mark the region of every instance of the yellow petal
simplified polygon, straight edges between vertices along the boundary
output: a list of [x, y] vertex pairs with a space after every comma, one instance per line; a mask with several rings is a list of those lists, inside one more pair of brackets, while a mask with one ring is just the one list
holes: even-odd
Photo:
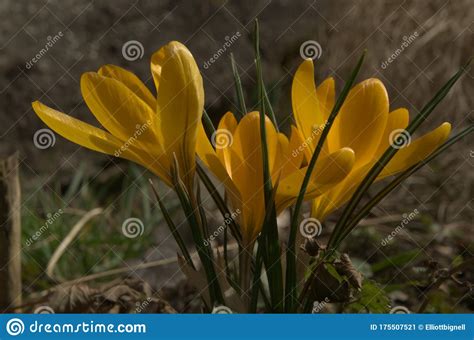
[[352, 170], [349, 175], [340, 182], [331, 188], [322, 195], [313, 200], [312, 205], [312, 211], [311, 215], [321, 221], [324, 221], [327, 216], [333, 211], [343, 205], [355, 191], [361, 181], [370, 169], [373, 164], [369, 163], [361, 167]]
[[[343, 180], [350, 172], [354, 164], [355, 160], [354, 152], [349, 148], [343, 148], [325, 157], [318, 160], [306, 192], [305, 199], [310, 199], [318, 196], [332, 187], [337, 183]], [[276, 200], [277, 208], [278, 212], [292, 204], [293, 204], [299, 193], [307, 168], [308, 167], [304, 167], [281, 180], [278, 190]]]
[[[296, 127], [292, 125], [291, 128], [291, 133], [289, 143], [289, 151], [288, 149], [289, 155], [293, 158], [291, 163], [295, 170], [299, 169], [303, 163], [304, 157], [304, 142], [300, 133]], [[286, 177], [289, 173], [284, 176]]]
[[328, 119], [332, 109], [333, 109], [335, 102], [335, 83], [333, 78], [329, 77], [320, 84], [317, 88], [317, 96], [319, 105], [324, 123]]
[[156, 108], [156, 99], [142, 81], [133, 73], [118, 66], [112, 65], [104, 65], [98, 70], [98, 74], [107, 77], [115, 79], [121, 82], [152, 108], [153, 112]]
[[213, 137], [214, 137], [214, 143], [216, 147], [216, 152], [221, 162], [225, 167], [229, 175], [232, 177], [231, 156], [230, 150], [233, 143], [233, 135], [237, 126], [237, 121], [232, 113], [233, 112], [227, 112], [221, 119], [218, 126], [218, 129]]
[[33, 109], [43, 122], [58, 134], [75, 143], [92, 150], [130, 160], [147, 168], [165, 181], [168, 185], [170, 184], [169, 175], [160, 165], [157, 161], [157, 156], [150, 155], [139, 150], [131, 144], [125, 144], [114, 136], [107, 132], [49, 107], [36, 100], [32, 105]]
[[387, 122], [386, 127], [377, 150], [374, 156], [375, 159], [378, 159], [386, 150], [390, 145], [390, 139], [393, 132], [397, 130], [404, 130], [408, 126], [409, 120], [409, 114], [408, 110], [404, 108], [400, 108], [393, 111], [389, 113]]
[[[260, 131], [260, 116], [258, 112], [252, 112], [247, 114], [242, 118], [234, 132], [233, 144], [230, 149], [231, 169], [232, 179], [239, 191], [241, 195], [243, 211], [242, 216], [242, 227], [244, 237], [250, 237], [255, 235], [259, 232], [263, 222], [264, 214], [263, 171], [263, 166]], [[278, 146], [278, 136], [274, 126], [269, 118], [265, 116], [270, 171], [273, 170], [276, 164], [276, 154]]]
[[[79, 120], [47, 106], [38, 101], [32, 103], [33, 109], [40, 119], [54, 131], [65, 138], [75, 143], [95, 151], [101, 152], [106, 154], [113, 155], [118, 151], [123, 143], [108, 132], [83, 122]], [[99, 145], [95, 142], [99, 140], [103, 143]]]
[[[324, 123], [324, 119], [320, 111], [319, 106], [314, 77], [314, 67], [311, 59], [307, 59], [300, 64], [294, 76], [292, 84], [292, 102], [293, 112], [297, 126], [305, 139], [313, 138], [313, 129], [318, 126]], [[311, 142], [311, 146], [315, 146], [315, 142]]]
[[449, 136], [451, 130], [451, 126], [449, 123], [445, 122], [437, 128], [414, 141], [404, 148], [400, 149], [384, 169], [377, 179], [380, 179], [389, 176], [406, 169], [423, 160], [439, 147], [442, 144], [446, 141]]
[[[449, 123], [445, 123], [436, 129], [413, 142], [408, 146], [399, 150], [395, 156], [377, 178], [379, 180], [406, 169], [427, 157], [448, 138], [451, 127]], [[370, 169], [374, 164], [375, 160], [354, 171], [343, 181], [321, 196], [313, 201], [312, 216], [317, 218], [323, 220], [333, 211], [341, 206], [348, 201]]]
[[200, 124], [204, 106], [204, 95], [202, 79], [195, 61], [192, 55], [184, 45], [178, 42], [171, 42], [161, 48], [157, 55], [161, 57], [160, 84], [157, 99], [157, 110], [159, 117], [159, 130], [162, 135], [165, 152], [171, 159], [175, 153], [179, 164], [184, 183], [191, 188], [195, 165], [195, 153], [198, 128]]
[[376, 152], [386, 126], [389, 106], [387, 92], [381, 81], [376, 79], [368, 79], [355, 86], [349, 93], [332, 128], [329, 148], [330, 150], [345, 147], [349, 147], [354, 150], [356, 158], [355, 168], [361, 166], [371, 160]]
[[[81, 80], [81, 90], [85, 101], [91, 111], [100, 123], [112, 134], [123, 141], [126, 141], [137, 135], [137, 143], [140, 142], [149, 143], [160, 147], [158, 140], [155, 134], [155, 114], [149, 106], [122, 83], [114, 79], [102, 76], [93, 72], [89, 72], [82, 75]], [[142, 131], [138, 137], [137, 130]]]
[[155, 86], [156, 92], [158, 92], [161, 75], [162, 69], [163, 64], [166, 57], [165, 49], [162, 47], [152, 55], [150, 67], [151, 67], [151, 71], [153, 78]]
[[210, 141], [207, 136], [204, 128], [202, 124], [198, 128], [198, 135], [197, 139], [196, 152], [200, 159], [213, 174], [224, 184], [227, 191], [232, 201], [236, 202], [236, 201], [240, 202], [240, 194], [238, 190], [234, 184], [225, 167], [221, 162], [212, 146]]

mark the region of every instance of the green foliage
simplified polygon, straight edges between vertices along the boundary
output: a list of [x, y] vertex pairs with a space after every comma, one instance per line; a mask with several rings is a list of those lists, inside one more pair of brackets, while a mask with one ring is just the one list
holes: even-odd
[[372, 280], [364, 280], [361, 291], [358, 294], [355, 301], [346, 306], [345, 312], [354, 313], [388, 313], [390, 309], [390, 301], [385, 291], [381, 288], [379, 284]]

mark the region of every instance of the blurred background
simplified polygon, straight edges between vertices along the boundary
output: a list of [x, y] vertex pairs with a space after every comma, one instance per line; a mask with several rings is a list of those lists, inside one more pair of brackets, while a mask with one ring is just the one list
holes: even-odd
[[[153, 89], [148, 60], [154, 51], [171, 40], [178, 40], [186, 44], [193, 54], [203, 75], [206, 95], [206, 108], [215, 122], [227, 111], [237, 111], [229, 53], [235, 56], [249, 107], [255, 103], [255, 72], [253, 60], [252, 34], [255, 17], [260, 20], [262, 57], [265, 78], [275, 110], [284, 130], [291, 123], [290, 87], [294, 71], [301, 61], [300, 47], [307, 41], [317, 42], [320, 47], [315, 65], [318, 83], [329, 76], [335, 77], [337, 91], [365, 48], [368, 53], [358, 80], [373, 77], [381, 79], [387, 87], [392, 108], [407, 107], [413, 117], [454, 72], [473, 55], [474, 37], [474, 8], [470, 0], [402, 1], [337, 0], [169, 1], [3, 0], [0, 4], [0, 155], [4, 157], [16, 151], [20, 154], [22, 191], [24, 291], [28, 294], [47, 290], [54, 284], [118, 268], [147, 282], [182, 311], [193, 310], [192, 301], [196, 302], [173, 263], [143, 269], [140, 264], [175, 258], [176, 249], [156, 207], [143, 169], [121, 160], [89, 151], [56, 136], [53, 145], [44, 149], [35, 146], [34, 134], [46, 127], [32, 111], [30, 102], [37, 100], [86, 121], [96, 124], [81, 97], [79, 80], [82, 73], [98, 69], [102, 64], [116, 64], [133, 71]], [[445, 267], [472, 255], [474, 250], [472, 233], [473, 217], [472, 205], [474, 152], [471, 140], [466, 139], [407, 181], [378, 208], [348, 243], [347, 249], [353, 258], [358, 259], [367, 276], [382, 280], [392, 299], [410, 306], [412, 297], [419, 295], [419, 287], [410, 283], [417, 280], [424, 263], [435, 262]], [[459, 82], [420, 130], [424, 133], [445, 121], [451, 122], [456, 132], [471, 123], [474, 106], [474, 71], [470, 70]], [[69, 246], [53, 269], [54, 275], [46, 275], [45, 270], [55, 250], [76, 223], [89, 211], [98, 207], [103, 207], [103, 213], [91, 219]], [[434, 311], [465, 311], [473, 308], [473, 298], [460, 292], [450, 301], [451, 292], [448, 286]], [[381, 247], [380, 240], [398, 225], [415, 208], [420, 214], [391, 246]], [[144, 224], [144, 236], [130, 240], [121, 233], [122, 222], [131, 217], [140, 217]], [[59, 208], [63, 211], [31, 246], [25, 243]], [[131, 40], [143, 48], [137, 57], [124, 56], [123, 49]], [[171, 210], [178, 207], [173, 196], [167, 202]]]

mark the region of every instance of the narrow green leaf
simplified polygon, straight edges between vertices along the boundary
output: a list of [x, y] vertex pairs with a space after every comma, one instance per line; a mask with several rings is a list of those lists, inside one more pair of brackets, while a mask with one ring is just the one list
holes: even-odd
[[204, 128], [207, 134], [210, 136], [215, 132], [215, 128], [206, 110], [203, 111], [203, 116], [202, 120]]
[[[266, 130], [265, 117], [266, 108], [265, 101], [265, 86], [264, 84], [259, 45], [259, 29], [258, 20], [255, 20], [255, 33], [254, 38], [255, 48], [258, 91], [260, 118], [260, 130], [262, 157], [264, 187], [265, 207], [271, 207], [269, 214], [270, 218], [265, 222], [262, 229], [263, 237], [265, 244], [265, 252], [262, 257], [265, 263], [268, 279], [273, 310], [275, 312], [281, 312], [283, 303], [283, 277], [281, 261], [281, 252], [278, 234], [278, 230], [275, 205], [272, 199], [272, 181], [270, 171], [268, 155], [267, 134]], [[272, 117], [276, 126], [276, 120]]]
[[231, 65], [234, 78], [234, 82], [235, 86], [237, 100], [239, 105], [239, 111], [238, 113], [241, 119], [247, 112], [248, 112], [246, 107], [244, 95], [240, 77], [239, 75], [237, 66], [234, 58], [233, 53], [230, 54], [231, 60]]
[[195, 247], [204, 269], [208, 281], [210, 297], [213, 304], [223, 304], [224, 300], [223, 296], [216, 273], [213, 261], [213, 255], [211, 247], [205, 245], [204, 238], [202, 233], [201, 218], [199, 212], [199, 207], [196, 207], [196, 201], [191, 198], [179, 176], [179, 169], [177, 159], [175, 155], [171, 172], [174, 188], [177, 193], [189, 224]]
[[175, 240], [183, 255], [187, 262], [191, 265], [194, 270], [195, 268], [193, 262], [186, 246], [171, 217], [167, 209], [162, 202], [157, 190], [153, 183], [151, 179], [148, 180], [152, 188], [152, 190], [158, 203], [163, 215], [166, 222]]
[[[232, 215], [226, 204], [224, 200], [219, 193], [218, 189], [215, 186], [205, 171], [199, 163], [196, 163], [196, 170], [199, 176], [215, 203], [221, 213], [223, 218], [227, 215]], [[232, 235], [236, 240], [241, 247], [242, 245], [242, 238], [239, 227], [233, 219], [229, 225], [231, 229]]]
[[296, 240], [298, 226], [297, 226], [300, 213], [306, 191], [311, 175], [323, 146], [325, 141], [334, 121], [338, 114], [354, 82], [356, 77], [359, 72], [365, 56], [365, 50], [358, 62], [350, 75], [329, 116], [315, 150], [311, 158], [296, 201], [291, 222], [289, 240], [286, 255], [287, 263], [285, 293], [286, 298], [285, 305], [286, 312], [293, 312], [297, 306], [296, 275], [296, 248], [295, 244]]

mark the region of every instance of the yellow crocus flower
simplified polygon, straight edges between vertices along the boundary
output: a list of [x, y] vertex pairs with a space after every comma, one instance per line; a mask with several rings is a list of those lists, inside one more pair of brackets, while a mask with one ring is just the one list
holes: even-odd
[[[394, 140], [397, 134], [404, 131], [409, 122], [409, 114], [407, 109], [401, 108], [389, 112], [389, 101], [387, 92], [381, 80], [371, 78], [361, 82], [351, 89], [330, 131], [322, 151], [322, 156], [344, 147], [348, 147], [355, 151], [355, 163], [349, 175], [342, 181], [326, 192], [315, 199], [312, 206], [312, 216], [322, 221], [333, 211], [348, 201], [351, 196], [370, 169]], [[334, 78], [328, 78], [317, 87], [314, 80], [314, 68], [312, 60], [308, 59], [301, 64], [295, 74], [292, 86], [292, 104], [297, 127], [305, 139], [309, 141], [305, 156], [309, 159], [316, 146], [325, 123], [335, 103], [335, 93]], [[451, 128], [450, 123], [444, 123], [435, 129], [412, 142], [411, 136], [405, 135], [406, 142], [378, 176], [377, 180], [390, 176], [406, 169], [424, 159], [440, 146], [448, 138]]]
[[203, 112], [204, 98], [202, 79], [193, 56], [183, 44], [173, 41], [164, 46], [154, 53], [151, 60], [151, 70], [158, 96], [153, 95], [136, 75], [120, 67], [112, 65], [105, 65], [96, 72], [87, 72], [81, 76], [81, 91], [85, 102], [103, 129], [88, 124], [49, 107], [37, 101], [32, 104], [34, 111], [54, 131], [73, 142], [93, 150], [133, 161], [147, 168], [169, 185], [172, 183], [171, 170], [174, 156], [178, 161], [181, 179], [188, 188], [192, 188], [195, 165], [195, 152], [197, 132]]
[[[211, 144], [202, 126], [198, 132], [197, 154], [205, 164], [225, 186], [226, 191], [234, 209], [238, 209], [241, 213], [239, 217], [244, 244], [248, 245], [253, 243], [260, 232], [264, 221], [265, 209], [263, 174], [263, 164], [260, 133], [260, 117], [258, 112], [247, 113], [238, 123], [232, 113], [229, 112], [223, 116], [213, 137], [216, 150]], [[280, 179], [275, 199], [277, 214], [294, 203], [298, 195], [307, 167], [301, 167], [303, 159], [303, 153], [294, 153], [303, 143], [295, 127], [289, 139], [283, 133], [278, 133], [269, 118], [265, 116], [267, 139], [269, 168], [273, 185]], [[320, 195], [345, 178], [352, 168], [354, 161], [354, 152], [348, 148], [342, 148], [320, 159], [316, 165], [305, 198], [310, 199]]]

